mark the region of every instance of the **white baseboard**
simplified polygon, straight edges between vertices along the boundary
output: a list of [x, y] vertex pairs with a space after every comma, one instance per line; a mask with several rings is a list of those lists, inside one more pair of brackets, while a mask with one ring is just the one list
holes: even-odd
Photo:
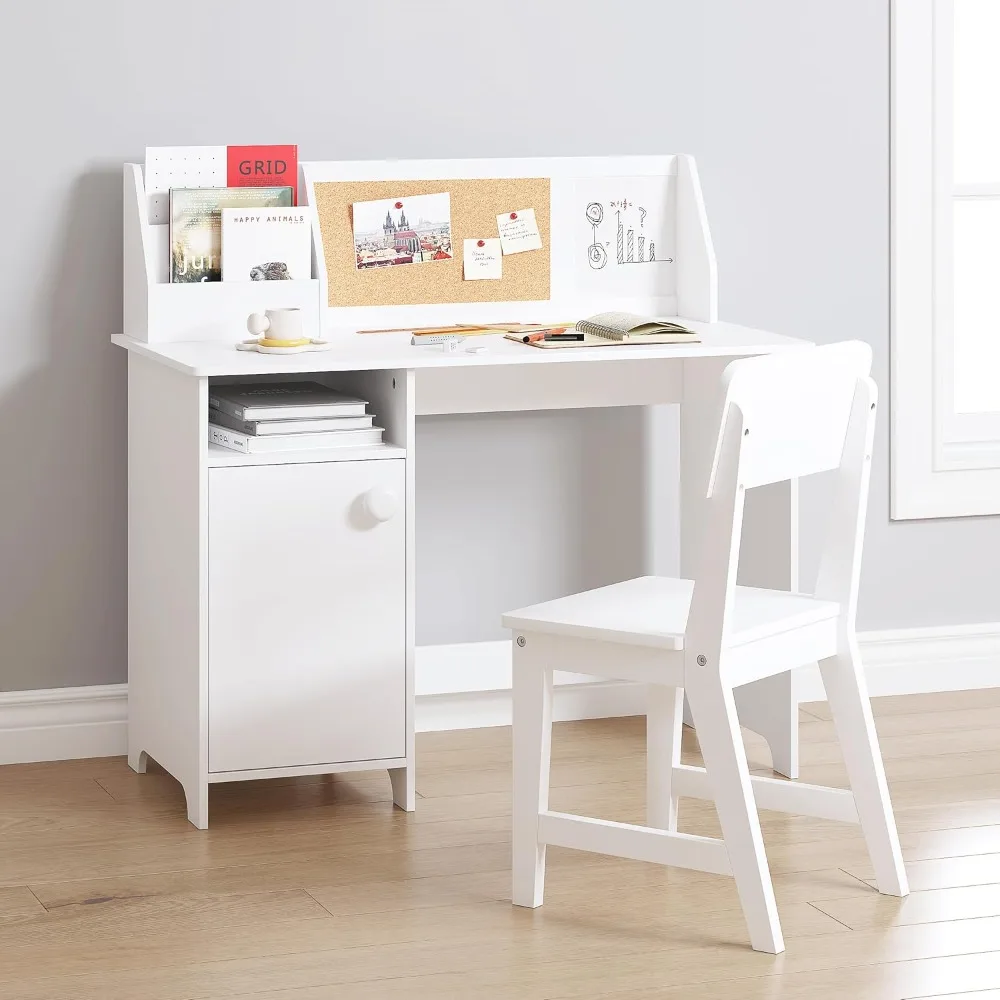
[[9, 692], [0, 693], [0, 764], [6, 764], [121, 755], [127, 752], [127, 685], [110, 685]]
[[[0, 764], [121, 755], [126, 754], [127, 686], [113, 685], [0, 693]], [[858, 635], [872, 696], [1000, 687], [1000, 623], [877, 631]], [[416, 726], [417, 732], [510, 725], [510, 644], [505, 641], [418, 647], [416, 661]], [[557, 674], [553, 713], [557, 721], [641, 714], [644, 710], [643, 690], [625, 682], [600, 680], [574, 674]], [[801, 701], [826, 700], [817, 667], [803, 669], [798, 689]]]
[[[416, 731], [421, 732], [511, 725], [511, 644], [507, 640], [494, 641], [417, 647], [415, 669]], [[644, 692], [629, 682], [597, 679], [588, 676], [557, 671], [554, 678], [553, 717], [556, 721], [642, 714], [645, 710]]]
[[[858, 637], [870, 694], [874, 697], [1000, 687], [1000, 622], [951, 626], [937, 626], [862, 632]], [[802, 702], [827, 700], [818, 668], [814, 666], [803, 671], [798, 698]]]

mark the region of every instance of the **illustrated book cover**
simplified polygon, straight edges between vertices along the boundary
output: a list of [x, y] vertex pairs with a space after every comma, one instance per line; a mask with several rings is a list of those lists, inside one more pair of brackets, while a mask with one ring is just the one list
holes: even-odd
[[172, 188], [169, 195], [169, 234], [170, 258], [169, 281], [176, 282], [222, 281], [222, 264], [221, 213], [223, 208], [290, 208], [292, 203], [292, 188], [284, 187]]
[[298, 178], [297, 145], [266, 145], [234, 146], [227, 146], [227, 185], [235, 187], [270, 187], [287, 186], [292, 188], [292, 205], [298, 204], [297, 189]]
[[222, 281], [250, 281], [307, 279], [311, 277], [311, 215], [306, 208], [268, 209], [222, 208]]

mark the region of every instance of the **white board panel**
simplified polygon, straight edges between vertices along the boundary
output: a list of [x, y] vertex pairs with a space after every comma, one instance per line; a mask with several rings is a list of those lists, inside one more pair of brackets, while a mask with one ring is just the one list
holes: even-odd
[[569, 248], [578, 294], [601, 297], [662, 299], [676, 294], [676, 176], [582, 177], [574, 182], [573, 207], [573, 227]]

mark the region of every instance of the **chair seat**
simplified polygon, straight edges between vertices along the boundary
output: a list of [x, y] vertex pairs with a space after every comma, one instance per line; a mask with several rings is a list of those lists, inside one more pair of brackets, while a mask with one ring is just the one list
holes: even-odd
[[[503, 625], [514, 630], [539, 632], [682, 651], [694, 582], [686, 579], [647, 576], [568, 596], [506, 613], [502, 618]], [[732, 647], [759, 640], [783, 632], [835, 618], [840, 611], [838, 603], [787, 592], [739, 586], [735, 588], [732, 627], [726, 646]]]

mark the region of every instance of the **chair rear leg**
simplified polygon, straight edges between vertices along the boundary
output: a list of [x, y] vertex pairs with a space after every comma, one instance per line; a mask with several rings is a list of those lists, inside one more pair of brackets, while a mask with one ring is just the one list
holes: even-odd
[[[538, 907], [543, 901], [545, 865], [545, 846], [538, 841], [538, 815], [548, 808], [551, 742], [552, 671], [533, 654], [531, 636], [519, 636], [513, 646], [512, 710], [513, 721], [512, 870], [512, 902], [517, 906]], [[523, 637], [525, 646], [519, 645]]]
[[718, 677], [706, 676], [686, 688], [707, 773], [712, 784], [715, 803], [752, 944], [754, 950], [775, 954], [782, 953], [784, 946], [768, 864], [765, 852], [732, 690], [722, 685]]
[[878, 890], [887, 895], [906, 896], [909, 890], [870, 703], [862, 665], [854, 641], [846, 642], [844, 651], [819, 663], [823, 680], [868, 850], [875, 871]]
[[646, 755], [647, 805], [647, 825], [658, 829], [676, 831], [678, 818], [678, 799], [672, 788], [673, 770], [680, 762], [683, 715], [683, 689], [650, 684], [647, 694]]

